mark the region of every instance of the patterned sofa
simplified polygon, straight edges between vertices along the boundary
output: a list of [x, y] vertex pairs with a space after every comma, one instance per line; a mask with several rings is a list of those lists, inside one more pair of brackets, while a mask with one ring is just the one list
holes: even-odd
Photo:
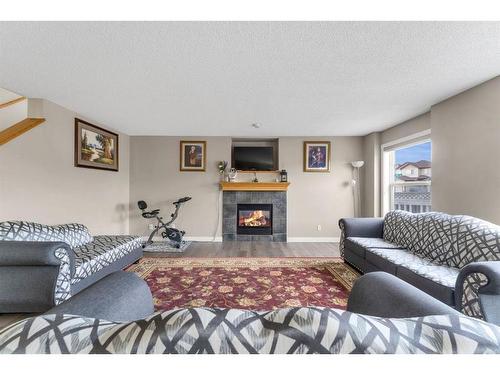
[[436, 212], [416, 214], [400, 211], [391, 211], [383, 218], [357, 218], [341, 219], [339, 223], [341, 231], [340, 252], [345, 261], [364, 273], [375, 271], [384, 271], [397, 276], [467, 315], [500, 324], [500, 226], [469, 216], [454, 216]]
[[92, 236], [83, 224], [68, 224], [52, 226], [22, 221], [0, 222], [0, 313], [19, 312], [42, 312], [53, 306], [57, 305], [109, 274], [125, 267], [142, 257], [142, 241], [140, 237], [128, 236]]
[[[151, 314], [152, 296], [145, 282], [130, 272], [115, 272], [41, 316], [25, 319], [0, 331], [0, 353], [56, 353], [122, 353], [126, 354], [145, 353], [259, 353], [263, 354], [308, 353], [500, 353], [500, 327], [464, 315], [392, 275], [382, 272], [374, 272], [360, 277], [355, 283], [349, 298], [347, 311], [318, 307], [287, 308], [264, 312], [234, 309], [204, 308], [178, 309]], [[121, 294], [111, 286], [125, 283], [134, 293]], [[88, 299], [103, 300], [95, 306], [89, 306]]]
[[447, 315], [394, 319], [373, 317], [330, 308], [307, 307], [303, 308], [288, 308], [264, 312], [232, 309], [202, 308], [179, 309], [156, 313], [142, 320], [120, 323], [69, 315], [44, 315], [17, 323], [0, 333], [0, 353], [7, 354], [65, 353], [80, 354], [214, 354], [303, 354], [312, 353], [347, 354], [351, 353], [382, 354], [477, 354], [500, 353], [500, 327], [462, 315], [458, 317]]

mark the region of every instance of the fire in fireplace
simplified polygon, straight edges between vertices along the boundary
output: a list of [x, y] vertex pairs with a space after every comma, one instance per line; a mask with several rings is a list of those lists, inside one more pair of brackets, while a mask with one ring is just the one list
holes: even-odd
[[272, 204], [237, 204], [237, 234], [268, 235], [272, 234]]
[[239, 222], [239, 226], [248, 227], [255, 227], [270, 226], [270, 222], [269, 211], [257, 210], [241, 210], [240, 213]]

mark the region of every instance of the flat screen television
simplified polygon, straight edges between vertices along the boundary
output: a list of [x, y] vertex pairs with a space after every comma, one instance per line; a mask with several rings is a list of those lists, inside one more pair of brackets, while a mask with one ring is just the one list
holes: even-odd
[[262, 146], [260, 147], [236, 146], [233, 149], [233, 167], [238, 170], [257, 171], [271, 171], [277, 169], [275, 165], [273, 147]]

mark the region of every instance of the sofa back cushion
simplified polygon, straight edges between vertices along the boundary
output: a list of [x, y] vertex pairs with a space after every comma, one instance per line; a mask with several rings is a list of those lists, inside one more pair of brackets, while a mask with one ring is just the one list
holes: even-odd
[[403, 211], [390, 211], [384, 219], [384, 239], [404, 247], [413, 253], [421, 257], [427, 258], [438, 264], [461, 268], [472, 262], [483, 261], [500, 260], [500, 227], [489, 222], [468, 216], [460, 215], [451, 215], [435, 212], [415, 214]]
[[6, 221], [0, 223], [0, 241], [59, 241], [66, 242], [72, 248], [84, 245], [94, 240], [87, 227], [81, 224], [74, 223], [51, 226], [32, 222], [22, 221]]
[[271, 311], [258, 311], [218, 308], [189, 308], [158, 312], [142, 320], [119, 323], [73, 315], [50, 314], [33, 317], [17, 322], [2, 331], [0, 335], [0, 354], [80, 353], [151, 354], [166, 353], [271, 354], [338, 353], [405, 354], [500, 353], [500, 327], [486, 322], [461, 315], [442, 315], [408, 318], [382, 318], [322, 307], [279, 308]]

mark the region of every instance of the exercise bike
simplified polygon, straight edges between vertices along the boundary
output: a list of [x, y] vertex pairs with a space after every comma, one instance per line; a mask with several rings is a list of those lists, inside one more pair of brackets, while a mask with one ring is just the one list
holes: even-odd
[[159, 231], [163, 239], [168, 239], [175, 248], [180, 248], [183, 242], [184, 231], [169, 226], [177, 219], [178, 212], [182, 204], [192, 199], [191, 197], [184, 197], [172, 203], [175, 207], [175, 211], [170, 215], [171, 219], [167, 223], [163, 222], [163, 218], [159, 216], [160, 210], [156, 209], [149, 211], [145, 211], [148, 207], [145, 201], [138, 201], [138, 206], [142, 213], [142, 217], [148, 219], [157, 219], [157, 222], [146, 243], [141, 247], [145, 248], [153, 243], [154, 237]]

